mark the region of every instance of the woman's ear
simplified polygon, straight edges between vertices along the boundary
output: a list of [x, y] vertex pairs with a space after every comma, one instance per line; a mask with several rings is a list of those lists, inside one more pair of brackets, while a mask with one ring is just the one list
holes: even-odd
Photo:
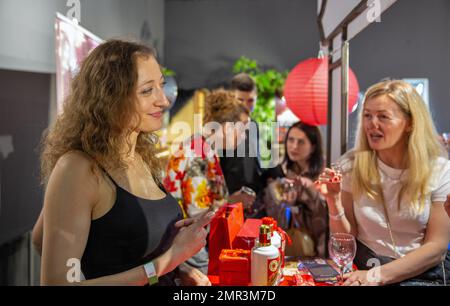
[[414, 127], [411, 119], [409, 119], [408, 121], [407, 119], [407, 124], [405, 130], [408, 133], [412, 133]]

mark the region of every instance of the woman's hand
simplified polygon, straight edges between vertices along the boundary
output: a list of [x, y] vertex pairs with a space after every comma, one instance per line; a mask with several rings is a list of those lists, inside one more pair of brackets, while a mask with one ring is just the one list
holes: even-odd
[[314, 182], [310, 179], [306, 177], [299, 177], [298, 180], [301, 185], [306, 188], [310, 188], [314, 186]]
[[287, 203], [291, 206], [294, 205], [297, 200], [299, 193], [297, 188], [300, 183], [301, 185], [301, 181], [296, 179], [284, 178], [283, 181], [284, 187], [284, 191], [282, 195], [282, 197], [283, 201]]
[[318, 179], [315, 183], [319, 191], [327, 198], [335, 198], [340, 195], [341, 189], [341, 184], [342, 176], [331, 169], [327, 168], [321, 174]]
[[175, 223], [175, 227], [180, 228], [179, 232], [174, 239], [171, 249], [177, 266], [199, 252], [206, 244], [207, 231], [204, 229], [211, 221], [215, 214], [214, 212], [207, 212], [199, 217], [186, 219], [181, 220]]
[[181, 283], [182, 286], [211, 286], [211, 283], [208, 277], [199, 270], [185, 263], [183, 263], [183, 264], [179, 266], [179, 276]]
[[[366, 271], [360, 270], [348, 273], [344, 275], [344, 280], [343, 286], [378, 286], [382, 285], [380, 277], [377, 277], [377, 272], [373, 269], [380, 269], [379, 267]], [[378, 275], [380, 275], [379, 270], [378, 271]]]
[[248, 211], [251, 210], [252, 207], [255, 201], [256, 197], [249, 194], [241, 191], [239, 191], [241, 190], [237, 191], [230, 196], [229, 195], [228, 201], [231, 203], [236, 203], [241, 202], [243, 205], [244, 210]]

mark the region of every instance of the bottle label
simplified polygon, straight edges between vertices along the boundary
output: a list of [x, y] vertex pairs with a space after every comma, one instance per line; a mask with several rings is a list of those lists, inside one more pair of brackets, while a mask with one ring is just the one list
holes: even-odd
[[273, 286], [277, 285], [278, 275], [279, 269], [280, 259], [278, 256], [277, 258], [271, 259], [268, 260], [267, 272], [268, 282], [267, 286]]
[[285, 253], [282, 247], [279, 248], [280, 256], [280, 265], [281, 265], [280, 269], [283, 268], [284, 268], [284, 261]]

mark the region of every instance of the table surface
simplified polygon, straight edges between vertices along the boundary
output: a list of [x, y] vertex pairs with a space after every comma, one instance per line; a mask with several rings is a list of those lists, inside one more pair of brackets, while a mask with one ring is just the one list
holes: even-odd
[[[332, 282], [315, 282], [312, 276], [307, 272], [299, 271], [297, 267], [301, 260], [309, 260], [322, 259], [320, 258], [298, 258], [286, 257], [285, 261], [284, 274], [283, 279], [278, 286], [333, 286], [336, 284]], [[330, 259], [326, 259], [327, 263], [331, 265], [338, 273], [339, 270], [334, 262]], [[291, 274], [297, 274], [301, 283], [297, 283], [295, 277]]]
[[[300, 261], [305, 260], [310, 260], [321, 259], [319, 258], [307, 258], [289, 257], [285, 257], [285, 266], [283, 270], [284, 274], [279, 286], [334, 286], [336, 283], [323, 283], [315, 282], [311, 275], [307, 272], [299, 271], [297, 267]], [[210, 280], [214, 287], [215, 286], [219, 285], [219, 276], [213, 276], [209, 275]], [[330, 259], [326, 259], [327, 263], [328, 263], [339, 273], [339, 270], [334, 262]], [[294, 274], [300, 275], [297, 278], [301, 283], [297, 283], [296, 279], [293, 275]], [[353, 267], [354, 269], [357, 267]]]

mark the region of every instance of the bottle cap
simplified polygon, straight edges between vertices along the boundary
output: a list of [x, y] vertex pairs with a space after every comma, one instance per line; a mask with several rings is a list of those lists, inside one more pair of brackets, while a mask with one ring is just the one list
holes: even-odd
[[261, 235], [266, 234], [269, 232], [269, 227], [268, 225], [264, 225], [264, 224], [260, 226], [260, 233]]
[[269, 226], [264, 224], [260, 226], [259, 244], [262, 246], [267, 246], [271, 244], [271, 234]]
[[272, 232], [277, 230], [278, 229], [277, 222], [274, 218], [268, 217], [264, 217], [263, 219], [262, 217], [262, 222], [264, 225], [268, 225], [271, 231]]

